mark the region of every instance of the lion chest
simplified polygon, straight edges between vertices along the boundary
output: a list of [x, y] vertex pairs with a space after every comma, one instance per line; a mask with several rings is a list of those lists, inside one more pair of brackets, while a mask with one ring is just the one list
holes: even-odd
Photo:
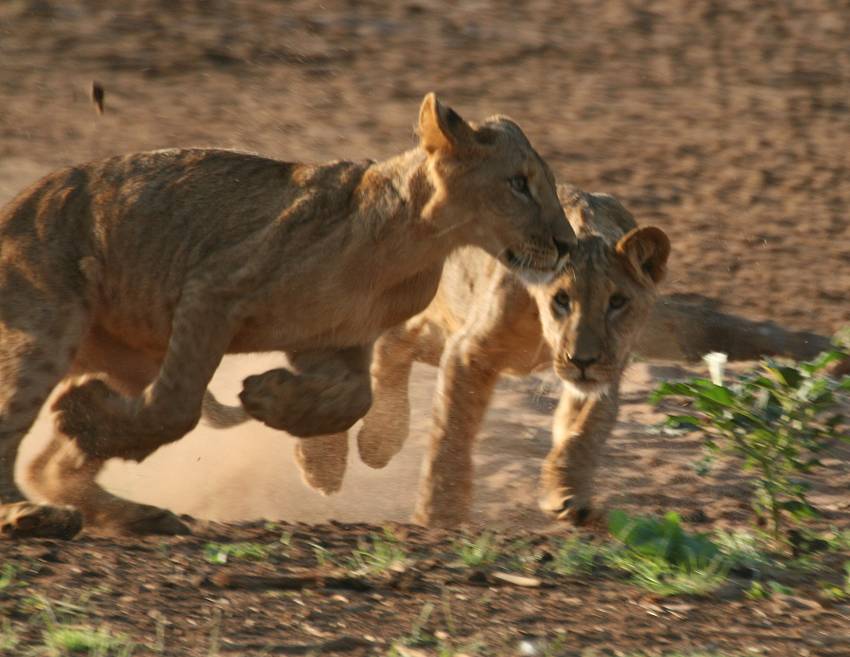
[[442, 271], [442, 267], [436, 267], [404, 280], [379, 292], [373, 302], [373, 306], [379, 320], [377, 328], [380, 333], [424, 311], [435, 297], [439, 286]]

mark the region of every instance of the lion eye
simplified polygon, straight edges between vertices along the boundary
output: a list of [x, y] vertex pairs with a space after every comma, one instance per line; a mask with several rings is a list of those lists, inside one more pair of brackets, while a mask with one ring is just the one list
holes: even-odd
[[560, 290], [553, 296], [553, 303], [557, 311], [564, 313], [570, 312], [571, 308], [571, 300], [569, 294], [564, 290]]
[[625, 306], [628, 302], [628, 298], [620, 294], [615, 294], [610, 297], [609, 302], [609, 308], [612, 310], [617, 310]]
[[513, 190], [518, 193], [526, 196], [530, 196], [530, 192], [527, 177], [523, 175], [517, 175], [510, 178], [509, 182]]

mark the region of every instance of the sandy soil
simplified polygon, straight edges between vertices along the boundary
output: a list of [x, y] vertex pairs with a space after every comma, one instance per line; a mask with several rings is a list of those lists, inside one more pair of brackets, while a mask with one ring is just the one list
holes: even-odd
[[[570, 3], [406, 0], [397, 3], [300, 0], [195, 1], [5, 0], [0, 9], [0, 203], [51, 168], [131, 150], [210, 144], [251, 150], [286, 159], [382, 158], [414, 144], [412, 129], [421, 96], [433, 88], [470, 119], [498, 112], [517, 118], [560, 179], [620, 196], [641, 222], [658, 224], [670, 234], [674, 248], [666, 292], [696, 292], [722, 300], [722, 309], [828, 334], [850, 321], [850, 220], [850, 48], [850, 24], [843, 1], [799, 0], [786, 3], [662, 0], [641, 3], [577, 0]], [[139, 465], [111, 464], [103, 479], [112, 491], [204, 518], [233, 521], [262, 517], [294, 521], [403, 522], [410, 513], [427, 431], [434, 370], [423, 366], [414, 370], [414, 433], [400, 457], [383, 471], [370, 471], [354, 457], [344, 489], [327, 499], [303, 487], [292, 462], [292, 439], [254, 424], [222, 433], [202, 428]], [[629, 371], [623, 410], [601, 474], [602, 501], [634, 512], [675, 509], [687, 516], [700, 512], [717, 525], [746, 523], [746, 489], [731, 468], [699, 479], [689, 467], [699, 450], [696, 437], [666, 437], [648, 428], [662, 417], [644, 401], [659, 379], [683, 374], [675, 365], [639, 364]], [[550, 374], [501, 384], [478, 448], [476, 520], [498, 526], [558, 532], [537, 513], [534, 498], [539, 460], [548, 447], [557, 380]], [[701, 646], [684, 635], [664, 643], [652, 622], [642, 631], [614, 633], [619, 615], [633, 603], [606, 589], [585, 586], [565, 596], [595, 601], [604, 619], [558, 598], [528, 598], [529, 614], [558, 607], [591, 637], [578, 647], [605, 644], [593, 626], [626, 640], [625, 649]], [[848, 454], [832, 453], [814, 496], [830, 522], [847, 527], [850, 518]], [[139, 569], [156, 543], [86, 541], [64, 560], [70, 564], [87, 551], [120, 561], [129, 550], [123, 569], [93, 568], [97, 577]], [[214, 391], [231, 400], [243, 376], [269, 368], [274, 356], [227, 359], [213, 382]], [[688, 618], [698, 637], [744, 611], [722, 604]], [[799, 653], [792, 642], [764, 643], [768, 655], [846, 654], [821, 645]], [[139, 593], [122, 614], [186, 594], [179, 586], [163, 598]], [[106, 113], [98, 117], [87, 95], [94, 78], [106, 88]], [[56, 587], [78, 586], [80, 575], [57, 570]], [[27, 442], [30, 456], [44, 433], [41, 424]], [[174, 550], [197, 549], [196, 539], [177, 539]], [[335, 529], [344, 540], [355, 541], [359, 530]], [[195, 654], [188, 632], [181, 651], [166, 654]], [[233, 607], [248, 603], [244, 593], [226, 598]], [[744, 639], [720, 644], [745, 649]], [[151, 583], [163, 574], [151, 565]]]

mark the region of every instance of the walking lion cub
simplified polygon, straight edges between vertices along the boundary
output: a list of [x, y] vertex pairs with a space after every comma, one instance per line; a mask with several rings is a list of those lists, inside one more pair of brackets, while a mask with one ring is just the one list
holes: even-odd
[[[171, 512], [117, 498], [94, 481], [106, 458], [142, 460], [158, 448], [180, 438], [197, 424], [209, 381], [225, 353], [284, 351], [291, 365], [245, 379], [240, 399], [247, 415], [302, 438], [346, 431], [371, 405], [370, 367], [373, 342], [386, 330], [424, 310], [435, 295], [446, 256], [461, 246], [476, 245], [524, 279], [546, 281], [559, 271], [576, 240], [559, 203], [552, 173], [514, 121], [499, 116], [471, 125], [429, 93], [419, 110], [419, 147], [383, 162], [335, 162], [314, 166], [213, 149], [179, 149], [135, 154], [72, 167], [44, 177], [0, 211], [0, 536], [71, 536], [85, 524], [113, 532], [183, 532], [188, 528]], [[65, 382], [54, 404], [54, 437], [30, 468], [33, 486], [48, 505], [26, 502], [13, 476], [18, 447], [52, 390]]]

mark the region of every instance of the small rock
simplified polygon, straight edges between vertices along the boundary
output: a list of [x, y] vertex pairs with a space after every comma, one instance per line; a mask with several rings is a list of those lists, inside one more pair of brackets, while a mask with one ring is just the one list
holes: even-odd
[[494, 572], [491, 578], [504, 582], [518, 586], [533, 588], [537, 588], [542, 585], [542, 581], [538, 578], [534, 577], [522, 576], [509, 573], [499, 572]]

